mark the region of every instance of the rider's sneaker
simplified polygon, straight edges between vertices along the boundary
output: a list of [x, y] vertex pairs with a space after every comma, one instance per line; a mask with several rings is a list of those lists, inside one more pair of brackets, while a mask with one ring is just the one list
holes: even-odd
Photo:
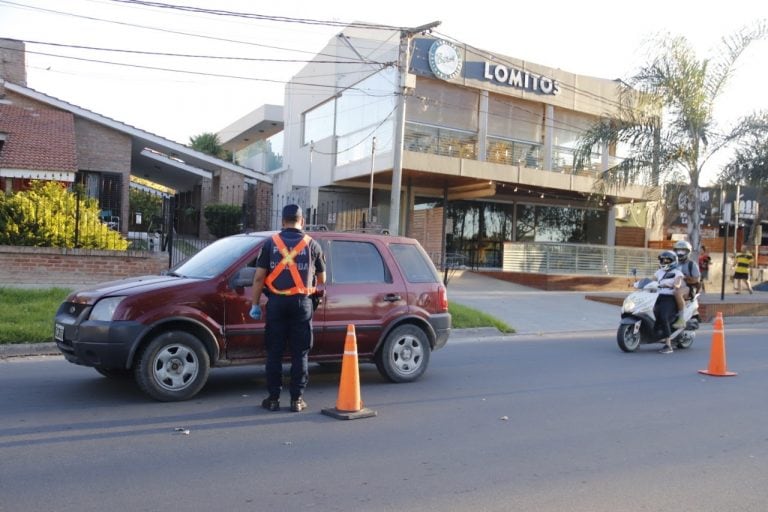
[[686, 325], [685, 319], [681, 316], [678, 316], [674, 323], [671, 324], [671, 327], [676, 330], [684, 328]]
[[672, 347], [668, 346], [664, 346], [660, 351], [659, 349], [659, 353], [665, 354], [669, 354], [673, 353], [673, 351]]

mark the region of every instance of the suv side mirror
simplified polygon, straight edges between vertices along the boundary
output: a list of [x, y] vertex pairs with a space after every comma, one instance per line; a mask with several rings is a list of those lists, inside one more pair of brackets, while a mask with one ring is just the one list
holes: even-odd
[[247, 287], [252, 285], [254, 276], [256, 271], [256, 267], [246, 267], [239, 270], [230, 280], [230, 287], [234, 289], [242, 288]]

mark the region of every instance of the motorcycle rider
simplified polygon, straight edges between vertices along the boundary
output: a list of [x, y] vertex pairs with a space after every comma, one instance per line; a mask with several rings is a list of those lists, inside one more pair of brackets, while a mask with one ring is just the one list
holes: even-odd
[[689, 258], [692, 248], [691, 244], [683, 239], [674, 244], [673, 249], [677, 257], [678, 267], [684, 276], [684, 280], [679, 288], [675, 289], [674, 295], [677, 307], [678, 317], [672, 325], [673, 329], [680, 329], [685, 327], [685, 321], [683, 317], [683, 313], [685, 306], [685, 298], [692, 298], [698, 287], [700, 282], [701, 275], [699, 267], [696, 262]]
[[[676, 291], [681, 287], [684, 280], [684, 275], [678, 265], [677, 255], [671, 251], [667, 250], [660, 253], [658, 257], [659, 261], [659, 269], [655, 274], [655, 279], [659, 284], [658, 295], [655, 314], [663, 330], [665, 347], [660, 350], [661, 353], [668, 354], [673, 352], [671, 341], [672, 330], [670, 326], [670, 321], [674, 314], [676, 303]], [[678, 313], [682, 319], [682, 310], [678, 310]]]

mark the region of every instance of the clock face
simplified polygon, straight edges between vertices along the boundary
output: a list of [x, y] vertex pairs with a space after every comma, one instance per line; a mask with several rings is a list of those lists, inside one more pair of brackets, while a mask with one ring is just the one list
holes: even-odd
[[458, 48], [449, 42], [441, 40], [436, 40], [429, 49], [429, 62], [432, 72], [439, 78], [446, 80], [452, 79], [459, 75], [462, 66], [462, 62]]

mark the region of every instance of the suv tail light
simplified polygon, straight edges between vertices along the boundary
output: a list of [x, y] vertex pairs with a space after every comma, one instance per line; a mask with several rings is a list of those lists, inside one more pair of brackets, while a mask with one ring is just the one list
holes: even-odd
[[439, 295], [439, 304], [440, 310], [446, 312], [449, 308], [448, 301], [447, 292], [446, 288], [441, 284], [438, 291]]

